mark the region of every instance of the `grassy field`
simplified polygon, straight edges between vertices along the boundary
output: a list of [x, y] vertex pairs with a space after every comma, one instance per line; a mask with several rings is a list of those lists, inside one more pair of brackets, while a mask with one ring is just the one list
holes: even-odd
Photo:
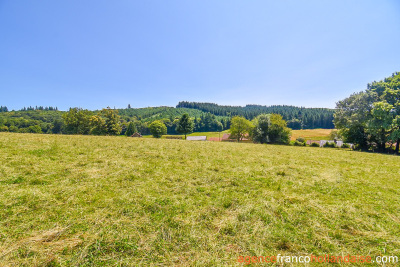
[[[307, 140], [329, 140], [329, 134], [331, 133], [332, 129], [308, 129], [304, 130], [292, 130], [292, 133], [291, 140], [295, 140], [299, 137], [303, 137]], [[224, 133], [229, 133], [229, 129], [225, 131], [220, 132], [222, 133], [216, 132], [197, 132], [187, 135], [190, 136], [207, 136], [207, 140], [211, 137], [222, 137]], [[161, 138], [167, 138], [170, 136], [175, 137], [178, 135], [165, 135]], [[142, 137], [148, 138], [152, 138], [152, 135], [146, 135]], [[182, 134], [182, 138], [183, 140], [183, 136]]]
[[400, 255], [400, 157], [379, 154], [363, 153], [337, 149], [214, 142], [189, 142], [182, 140], [88, 136], [44, 135], [0, 133], [0, 266], [229, 266], [237, 266], [238, 256], [299, 255], [322, 255], [328, 253], [332, 255]]
[[[218, 137], [222, 138], [223, 134], [230, 132], [227, 130], [220, 132], [195, 132], [188, 135], [186, 136], [207, 136], [207, 139], [211, 137]], [[184, 135], [163, 135], [162, 138], [168, 139], [168, 137], [174, 137], [181, 136], [183, 140], [184, 139]], [[142, 137], [149, 138], [153, 138], [153, 136], [151, 135], [146, 135]]]
[[307, 129], [305, 130], [293, 130], [292, 133], [291, 140], [295, 140], [299, 137], [302, 137], [306, 139], [307, 140], [329, 140], [329, 134], [331, 133], [332, 129]]

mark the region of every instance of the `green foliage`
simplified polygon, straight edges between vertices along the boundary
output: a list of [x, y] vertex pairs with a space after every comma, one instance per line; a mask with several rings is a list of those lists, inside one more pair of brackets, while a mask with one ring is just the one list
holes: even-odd
[[57, 134], [62, 133], [63, 130], [65, 126], [63, 119], [59, 118], [58, 118], [54, 120], [53, 123], [51, 130], [51, 131], [53, 134]]
[[270, 117], [270, 125], [268, 133], [269, 139], [271, 143], [275, 143], [288, 144], [290, 140], [291, 133], [291, 129], [287, 127], [287, 124], [285, 120], [283, 120], [282, 116], [278, 114], [271, 114]]
[[127, 136], [130, 136], [134, 134], [136, 132], [137, 132], [136, 126], [135, 126], [134, 122], [130, 121], [132, 122], [129, 122], [127, 129], [125, 132], [126, 137]]
[[314, 142], [313, 142], [309, 145], [312, 147], [320, 147], [320, 145], [318, 143]]
[[118, 113], [118, 111], [109, 108], [103, 109], [99, 112], [95, 114], [91, 111], [78, 108], [70, 108], [69, 111], [63, 114], [63, 117], [65, 125], [65, 132], [71, 134], [79, 134], [110, 135], [117, 135], [120, 133], [121, 129]]
[[281, 115], [277, 114], [262, 114], [258, 116], [253, 120], [254, 127], [252, 131], [252, 137], [254, 142], [259, 143], [274, 143], [289, 144], [290, 139], [291, 131], [286, 125], [286, 121], [284, 121]]
[[178, 123], [176, 130], [177, 132], [185, 135], [185, 139], [186, 139], [186, 135], [192, 133], [193, 131], [194, 125], [188, 114], [183, 114]]
[[104, 118], [102, 116], [98, 115], [92, 115], [90, 119], [90, 134], [97, 135], [106, 135], [107, 131], [106, 123]]
[[107, 109], [102, 109], [99, 114], [104, 118], [105, 124], [105, 130], [107, 135], [119, 135], [121, 131], [120, 118], [118, 114], [118, 110], [114, 110], [108, 107]]
[[232, 118], [230, 132], [232, 137], [236, 139], [238, 142], [242, 140], [246, 135], [250, 135], [254, 126], [251, 122], [247, 120], [244, 117], [236, 116]]
[[306, 143], [304, 142], [300, 142], [302, 141], [295, 140], [293, 144], [295, 146], [306, 146]]
[[[399, 144], [400, 140], [400, 124], [398, 118], [400, 118], [400, 73], [394, 73], [392, 76], [378, 82], [374, 82], [368, 85], [365, 91], [355, 94], [337, 103], [337, 110], [334, 116], [334, 122], [336, 126], [340, 131], [345, 141], [353, 143], [360, 149], [377, 149], [382, 152], [386, 151], [386, 147], [387, 143], [395, 143]], [[399, 153], [399, 147], [396, 145], [396, 152]]]
[[261, 114], [278, 114], [282, 115], [283, 119], [289, 122], [289, 127], [293, 129], [308, 129], [323, 128], [330, 129], [334, 128], [333, 121], [334, 109], [314, 108], [306, 108], [290, 106], [272, 106], [246, 105], [245, 107], [233, 106], [224, 106], [211, 103], [204, 103], [181, 101], [177, 106], [177, 108], [185, 108], [199, 110], [205, 112], [209, 112], [218, 116], [229, 116], [227, 117], [240, 116], [247, 118], [245, 119], [251, 120]]
[[301, 143], [305, 143], [306, 141], [304, 137], [299, 137], [295, 140]]
[[329, 135], [329, 140], [341, 140], [343, 137], [338, 130], [332, 130], [330, 134]]
[[92, 126], [90, 120], [92, 116], [93, 113], [91, 111], [79, 108], [70, 108], [69, 111], [63, 114], [63, 117], [65, 125], [65, 129], [66, 133], [71, 134], [89, 134]]
[[29, 132], [28, 127], [37, 125], [41, 128], [41, 132], [48, 133], [52, 133], [52, 129], [54, 128], [54, 122], [59, 121], [63, 121], [61, 114], [61, 112], [55, 110], [51, 110], [47, 107], [42, 110], [13, 111], [4, 112], [0, 112], [0, 126], [4, 125], [8, 127], [8, 131], [13, 132]]
[[38, 125], [33, 125], [35, 126], [30, 126], [27, 128], [27, 132], [30, 133], [42, 133], [42, 130], [40, 126]]
[[4, 125], [0, 125], [0, 132], [8, 132], [9, 130], [9, 128], [8, 127]]
[[157, 138], [161, 138], [163, 134], [164, 135], [167, 134], [167, 128], [163, 122], [161, 121], [153, 121], [149, 126], [150, 131], [153, 136], [153, 137]]
[[254, 126], [252, 133], [252, 138], [254, 142], [263, 144], [269, 142], [269, 137], [268, 137], [270, 125], [270, 115], [266, 114], [259, 114], [253, 121]]
[[347, 143], [343, 143], [341, 147], [342, 148], [350, 148], [350, 145]]
[[330, 148], [335, 148], [336, 146], [337, 145], [333, 142], [326, 142], [323, 146], [323, 147]]

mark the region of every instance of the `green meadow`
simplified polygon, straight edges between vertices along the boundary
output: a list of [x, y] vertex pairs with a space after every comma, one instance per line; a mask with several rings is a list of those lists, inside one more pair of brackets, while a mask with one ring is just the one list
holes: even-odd
[[400, 157], [391, 155], [364, 153], [341, 149], [215, 142], [192, 142], [166, 139], [0, 133], [0, 266], [238, 266], [238, 256], [301, 255], [384, 255], [400, 255]]

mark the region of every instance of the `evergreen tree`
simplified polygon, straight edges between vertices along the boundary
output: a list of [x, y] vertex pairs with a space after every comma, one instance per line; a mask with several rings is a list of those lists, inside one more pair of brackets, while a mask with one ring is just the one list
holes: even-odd
[[135, 124], [131, 121], [132, 122], [129, 122], [127, 129], [125, 133], [126, 136], [130, 136], [134, 134], [136, 132], [137, 132]]
[[185, 141], [186, 139], [187, 134], [189, 134], [193, 132], [194, 125], [188, 114], [183, 114], [179, 121], [177, 126], [176, 129], [177, 132], [185, 135]]

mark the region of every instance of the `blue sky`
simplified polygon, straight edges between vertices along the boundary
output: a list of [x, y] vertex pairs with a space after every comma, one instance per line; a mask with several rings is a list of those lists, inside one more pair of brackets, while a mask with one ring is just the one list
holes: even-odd
[[159, 106], [175, 106], [180, 100], [207, 102], [231, 105], [260, 104], [265, 105], [281, 104], [312, 107], [334, 107], [336, 102], [357, 91], [363, 90], [368, 82], [381, 79], [400, 69], [400, 0], [382, 0], [378, 1], [360, 0], [313, 1], [219, 0], [184, 1], [164, 0], [135, 1], [131, 0], [105, 1], [78, 0], [58, 1], [51, 0], [31, 1], [0, 0], [0, 104], [16, 110], [28, 105], [57, 106], [63, 110], [76, 106], [91, 109], [98, 109], [106, 106], [123, 108], [130, 104], [134, 107]]

